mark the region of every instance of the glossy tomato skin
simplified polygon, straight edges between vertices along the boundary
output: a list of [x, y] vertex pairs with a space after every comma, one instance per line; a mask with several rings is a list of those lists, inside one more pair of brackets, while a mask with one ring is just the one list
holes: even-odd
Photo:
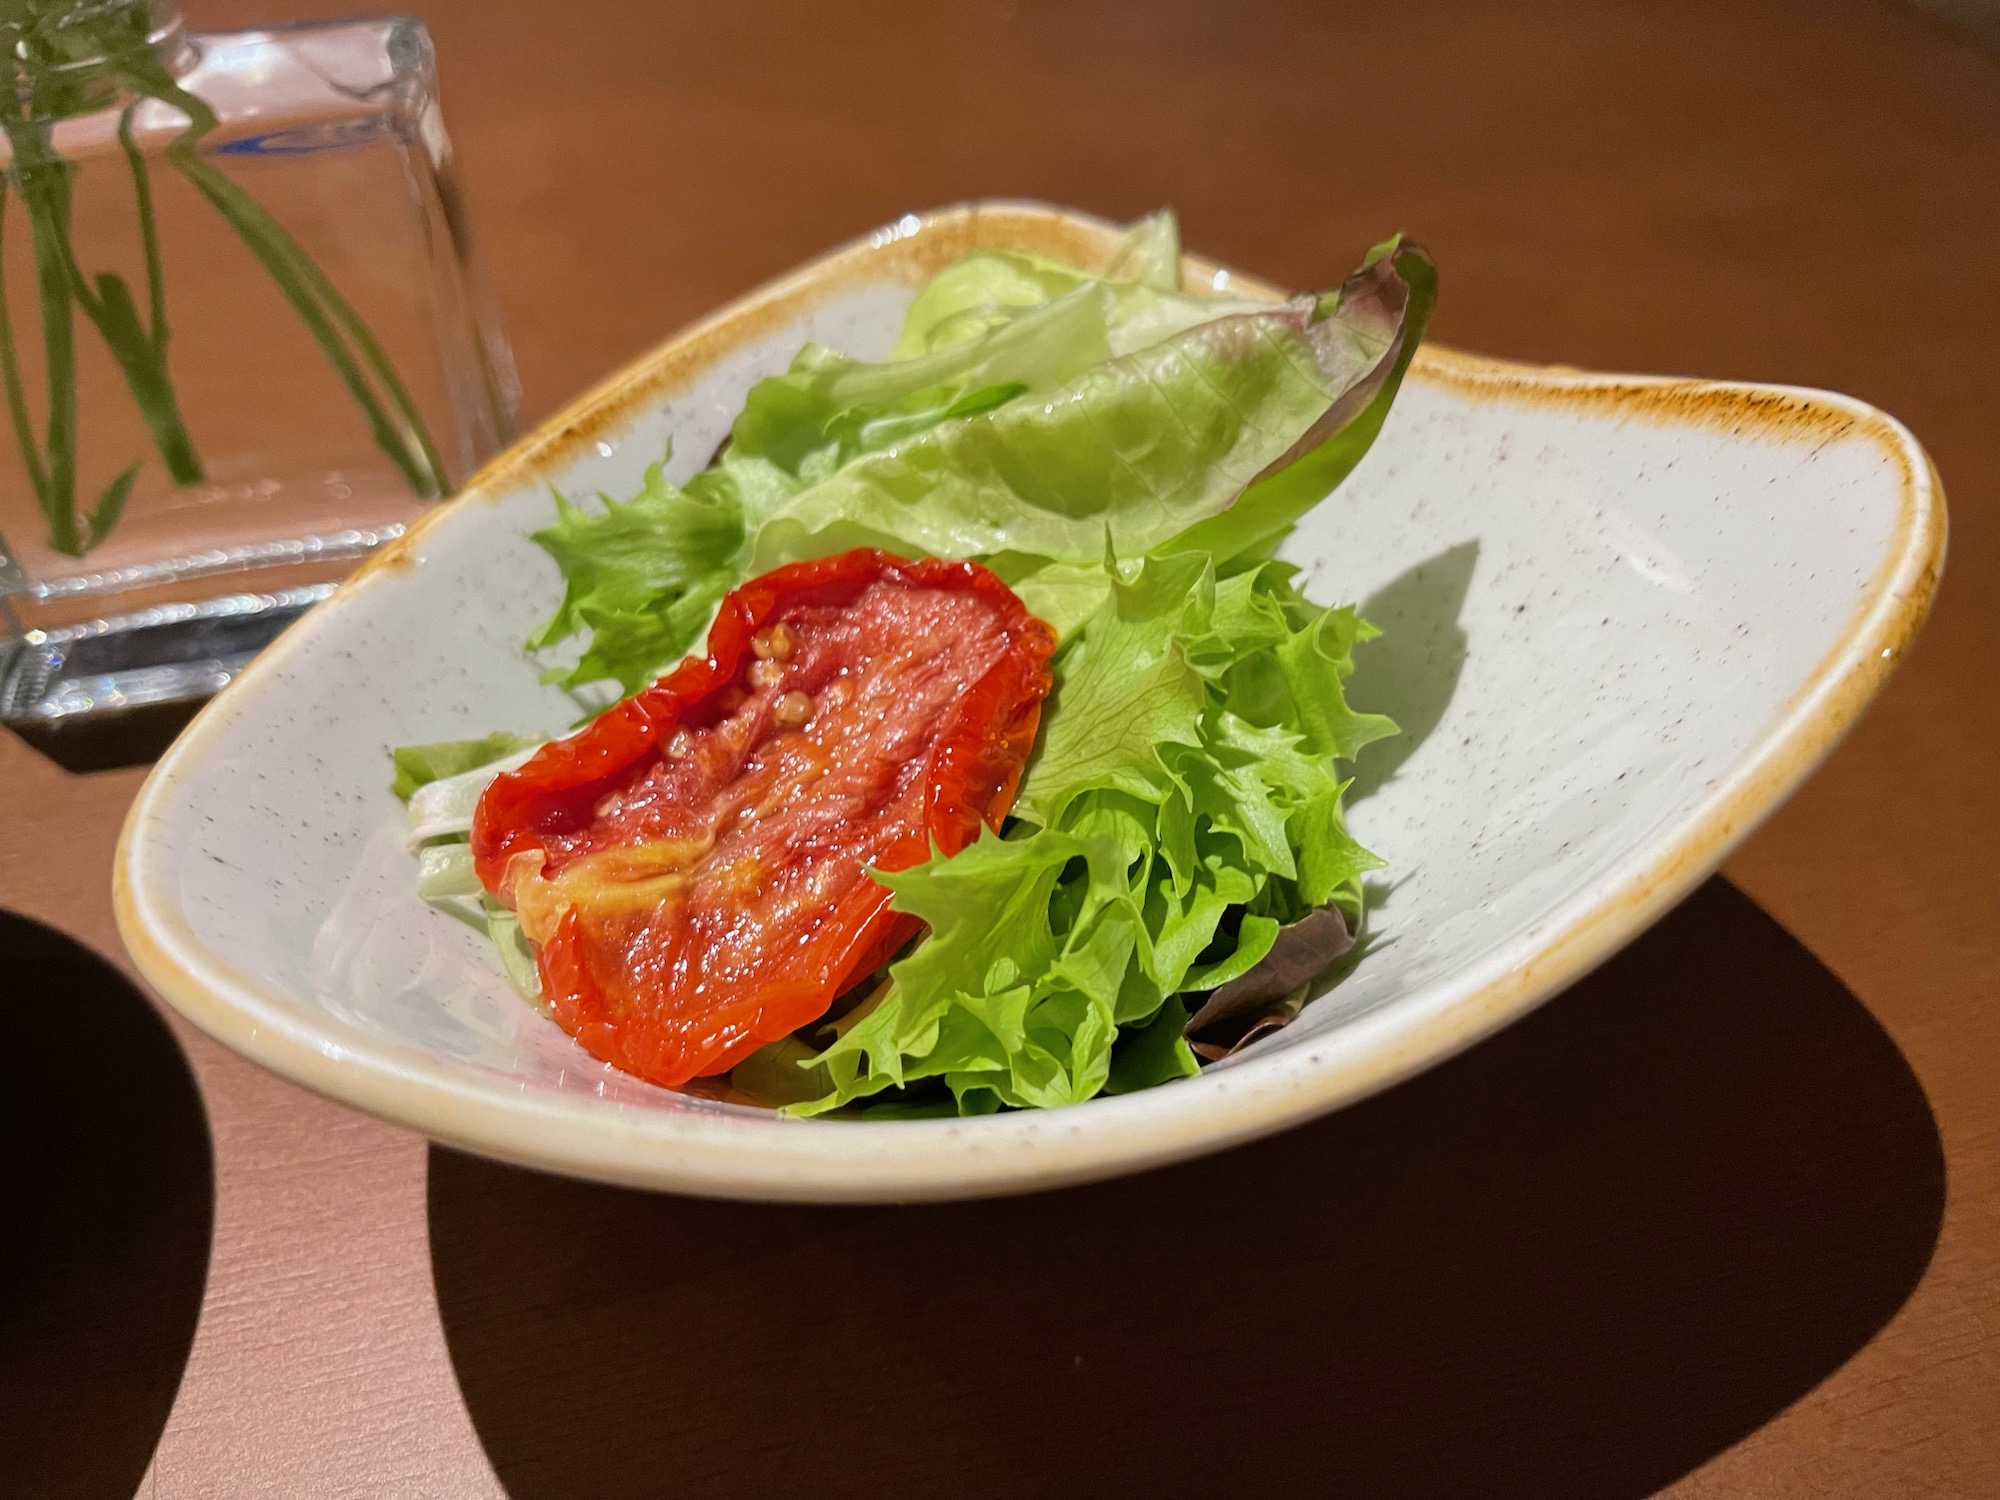
[[[704, 658], [694, 658], [493, 784], [478, 805], [471, 844], [484, 885], [523, 914], [552, 1013], [593, 1055], [668, 1086], [725, 1071], [753, 1050], [823, 1015], [839, 993], [879, 968], [918, 928], [862, 866], [890, 872], [963, 849], [985, 824], [996, 830], [1014, 798], [1049, 686], [1053, 635], [991, 571], [970, 562], [907, 559], [863, 549], [778, 569], [746, 583], [722, 601]], [[772, 661], [773, 632], [801, 642], [794, 657]], [[818, 716], [800, 727], [777, 721], [798, 702]]]

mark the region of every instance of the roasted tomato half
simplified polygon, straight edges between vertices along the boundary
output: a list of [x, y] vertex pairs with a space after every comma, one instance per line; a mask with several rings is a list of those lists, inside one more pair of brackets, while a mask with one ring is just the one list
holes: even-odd
[[917, 929], [870, 876], [959, 851], [987, 824], [997, 829], [1015, 794], [1049, 686], [1053, 635], [993, 573], [971, 562], [907, 561], [875, 550], [860, 550], [779, 569], [748, 582], [725, 598], [709, 634], [709, 649], [493, 783], [478, 805], [471, 842], [483, 884], [516, 912], [536, 948], [544, 995], [556, 1019], [598, 1058], [666, 1086], [725, 1071], [758, 1047], [820, 1017], [846, 988], [879, 968]]

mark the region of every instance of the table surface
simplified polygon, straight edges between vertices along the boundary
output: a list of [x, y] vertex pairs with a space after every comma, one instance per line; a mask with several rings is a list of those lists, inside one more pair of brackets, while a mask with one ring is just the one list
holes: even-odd
[[[0, 1312], [7, 1493], [453, 1497], [690, 1493], [1970, 1496], [2000, 1494], [2000, 422], [2000, 65], [1930, 20], [1873, 0], [1626, 7], [1580, 0], [1375, 6], [1062, 0], [700, 6], [632, 0], [428, 0], [474, 218], [536, 417], [708, 307], [903, 211], [984, 195], [1034, 196], [1124, 218], [1170, 202], [1199, 250], [1284, 284], [1324, 285], [1389, 229], [1418, 233], [1442, 264], [1441, 341], [1523, 359], [1831, 386], [1894, 412], [1928, 445], [1951, 496], [1952, 554], [1937, 611], [1900, 674], [1828, 766], [1685, 907], [1623, 959], [1490, 1044], [1357, 1110], [1222, 1158], [1099, 1188], [951, 1209], [814, 1211], [693, 1203], [569, 1184], [459, 1156], [296, 1091], [169, 1021], [201, 1092], [197, 1107], [163, 1034], [109, 968], [15, 924], [44, 989], [100, 1001], [111, 1114], [45, 1100], [61, 1128], [7, 1145], [66, 1266]], [[107, 891], [111, 844], [141, 771], [71, 776], [1, 738], [0, 906], [60, 929], [123, 969]], [[187, 0], [198, 28], [350, 9], [349, 1]], [[89, 1159], [124, 1187], [80, 1199], [65, 1163]]]

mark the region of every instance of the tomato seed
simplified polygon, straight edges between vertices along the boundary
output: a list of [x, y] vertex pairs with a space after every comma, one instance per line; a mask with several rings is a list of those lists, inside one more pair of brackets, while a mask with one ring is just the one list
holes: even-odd
[[795, 644], [793, 634], [787, 625], [781, 622], [754, 633], [751, 641], [752, 651], [758, 658], [784, 660], [791, 656]]

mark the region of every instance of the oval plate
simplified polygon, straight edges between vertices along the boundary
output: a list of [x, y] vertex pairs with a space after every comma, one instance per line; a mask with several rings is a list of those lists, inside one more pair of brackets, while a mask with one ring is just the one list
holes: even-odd
[[[1875, 409], [1836, 394], [1703, 381], [1597, 376], [1424, 349], [1373, 453], [1286, 545], [1316, 599], [1360, 602], [1387, 634], [1361, 656], [1355, 698], [1397, 716], [1408, 732], [1361, 761], [1352, 825], [1389, 862], [1361, 962], [1292, 1026], [1194, 1079], [1055, 1112], [916, 1122], [802, 1121], [653, 1088], [600, 1065], [509, 990], [482, 938], [417, 900], [385, 753], [388, 745], [569, 724], [575, 705], [539, 680], [519, 644], [561, 596], [554, 565], [522, 537], [551, 516], [550, 492], [630, 494], [671, 442], [677, 480], [707, 460], [754, 379], [782, 368], [807, 338], [868, 358], [886, 353], [915, 285], [970, 247], [1001, 244], [1098, 264], [1119, 231], [1094, 217], [1028, 204], [990, 203], [910, 216], [730, 305], [604, 383], [496, 461], [280, 639], [202, 713], [156, 767], [129, 814], [115, 864], [117, 919], [136, 963], [171, 1004], [221, 1043], [321, 1094], [492, 1157], [606, 1181], [726, 1197], [832, 1201], [939, 1199], [1035, 1189], [1155, 1166], [1278, 1130], [1376, 1091], [1489, 1035], [1601, 962], [1674, 905], [1807, 775], [1855, 720], [1920, 626], [1942, 565], [1945, 512], [1933, 470], [1908, 431]], [[1189, 284], [1273, 297], [1276, 291], [1190, 256]]]

